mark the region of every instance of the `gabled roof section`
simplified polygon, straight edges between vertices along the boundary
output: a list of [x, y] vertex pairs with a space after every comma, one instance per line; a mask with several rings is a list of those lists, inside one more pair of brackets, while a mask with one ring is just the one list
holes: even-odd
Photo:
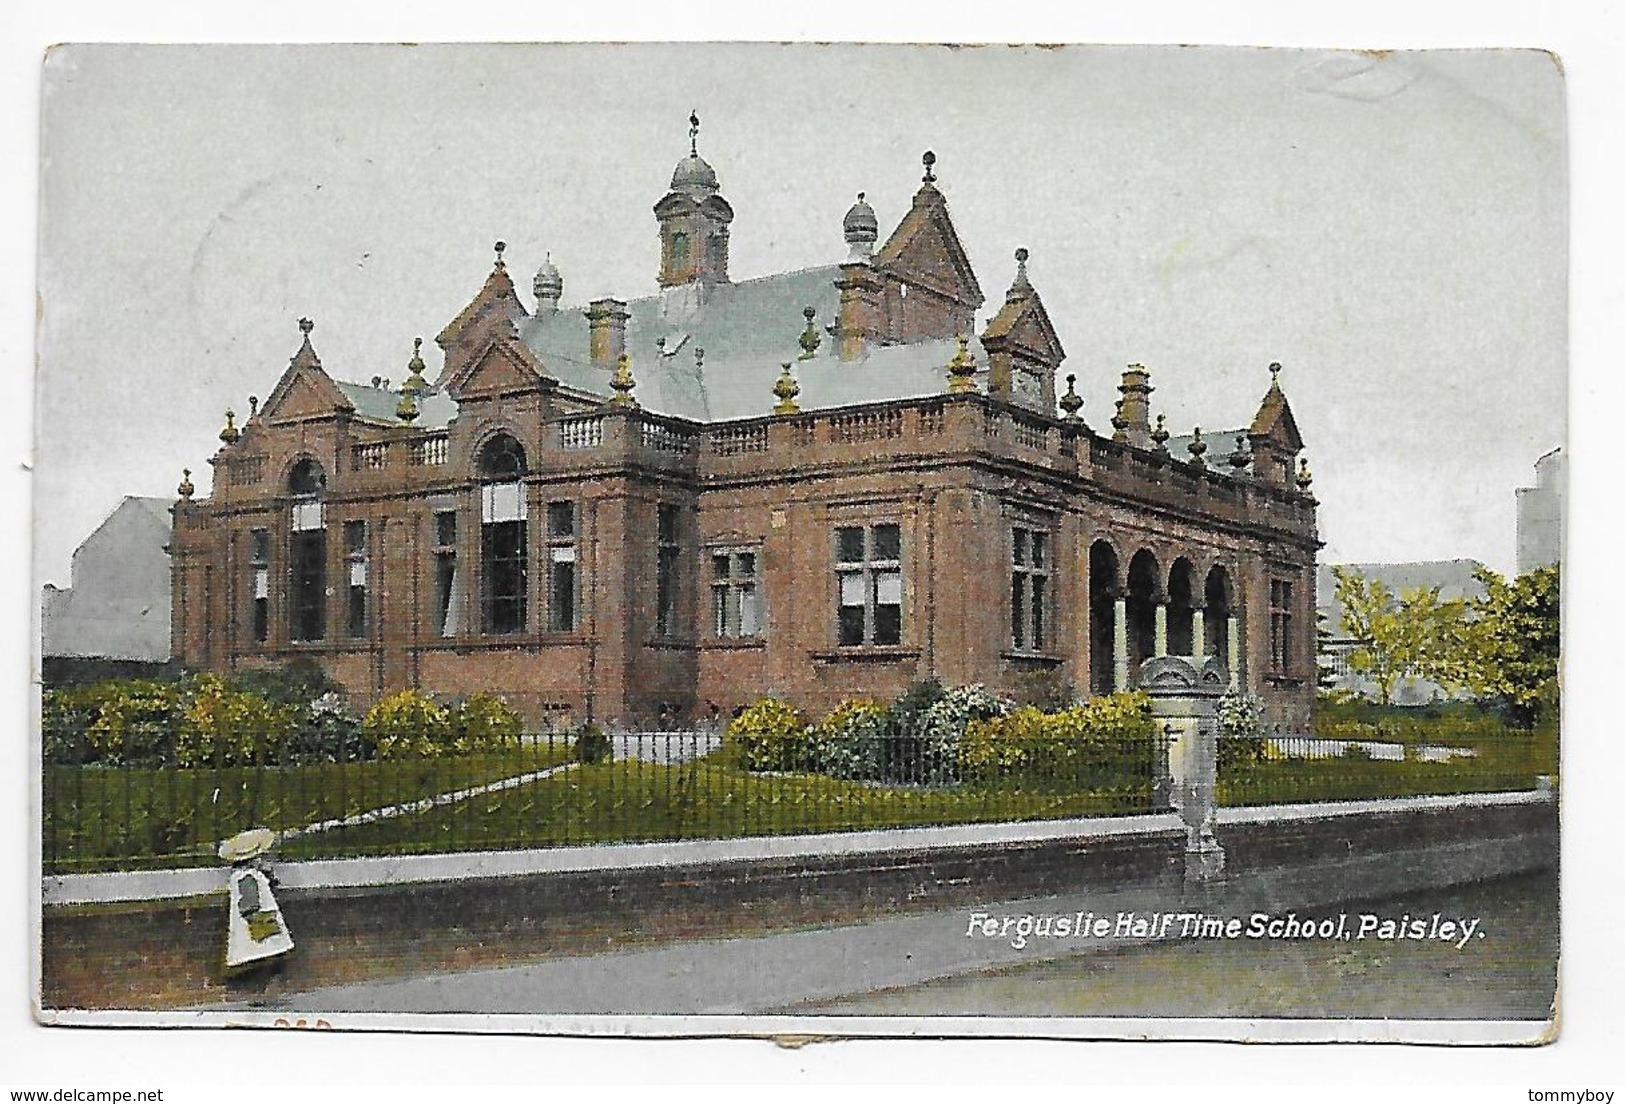
[[984, 296], [949, 216], [945, 199], [936, 187], [928, 182], [916, 192], [912, 206], [874, 258], [874, 265], [882, 271], [906, 277], [978, 308], [984, 301]]
[[1004, 304], [983, 330], [982, 341], [990, 351], [1018, 350], [1041, 363], [1057, 365], [1065, 358], [1065, 351], [1037, 292], [1027, 281], [1025, 269], [1026, 253], [1025, 249], [1017, 251], [1018, 273]]
[[[1284, 392], [1276, 379], [1266, 394], [1248, 432], [1251, 439], [1268, 439], [1287, 451], [1295, 453], [1303, 448], [1304, 444]], [[1279, 365], [1272, 365], [1272, 374], [1279, 373]]]
[[258, 417], [267, 422], [282, 422], [340, 414], [354, 414], [354, 406], [324, 370], [310, 340], [310, 333], [314, 323], [302, 318], [299, 325], [305, 336], [302, 345], [260, 409]]
[[530, 317], [529, 313], [519, 298], [501, 256], [506, 244], [498, 241], [496, 248], [497, 257], [493, 270], [481, 288], [472, 299], [436, 337], [436, 341], [443, 349], [464, 339], [470, 330], [495, 314], [512, 322]]
[[520, 337], [513, 322], [509, 320], [442, 386], [443, 393], [460, 402], [466, 397], [487, 393], [498, 393], [539, 388], [549, 379], [537, 357]]

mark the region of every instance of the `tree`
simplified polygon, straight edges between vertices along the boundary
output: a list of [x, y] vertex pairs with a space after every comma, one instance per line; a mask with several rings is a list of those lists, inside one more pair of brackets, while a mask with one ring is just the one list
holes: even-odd
[[1357, 645], [1348, 656], [1350, 669], [1368, 677], [1376, 684], [1382, 705], [1390, 705], [1394, 688], [1403, 676], [1429, 678], [1451, 692], [1468, 684], [1458, 658], [1467, 614], [1463, 601], [1441, 599], [1439, 586], [1407, 589], [1396, 595], [1381, 579], [1369, 579], [1358, 572], [1334, 566], [1337, 599], [1341, 607], [1344, 631]]
[[1486, 592], [1470, 604], [1471, 617], [1458, 649], [1456, 661], [1461, 677], [1479, 696], [1497, 699], [1516, 723], [1527, 728], [1556, 709], [1558, 698], [1558, 668], [1560, 653], [1560, 569], [1557, 565], [1532, 570], [1509, 581], [1491, 569], [1481, 568], [1474, 574]]

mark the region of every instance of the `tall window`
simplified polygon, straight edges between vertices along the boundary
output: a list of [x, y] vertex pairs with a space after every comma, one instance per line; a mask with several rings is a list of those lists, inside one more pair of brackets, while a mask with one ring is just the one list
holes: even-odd
[[690, 254], [690, 247], [689, 236], [685, 233], [680, 231], [673, 234], [671, 240], [671, 252], [673, 268], [679, 268], [688, 264]]
[[481, 450], [478, 466], [479, 476], [488, 481], [482, 488], [481, 562], [480, 566], [482, 630], [485, 634], [496, 635], [524, 632], [526, 622], [528, 531], [528, 503], [522, 478], [526, 470], [524, 450], [514, 437], [505, 433], [494, 436]]
[[433, 557], [435, 576], [434, 630], [441, 638], [452, 638], [458, 635], [461, 609], [458, 585], [457, 556], [458, 529], [456, 511], [437, 511], [433, 517], [434, 531]]
[[560, 632], [574, 631], [576, 624], [576, 513], [574, 502], [563, 501], [548, 503], [549, 630]]
[[680, 506], [662, 503], [657, 510], [657, 560], [656, 569], [657, 591], [657, 635], [664, 637], [677, 635], [679, 614], [678, 610], [680, 555]]
[[1015, 526], [1012, 531], [1011, 558], [1011, 609], [1012, 643], [1015, 650], [1042, 651], [1046, 645], [1046, 603], [1048, 599], [1050, 565], [1049, 561], [1048, 534], [1038, 530]]
[[253, 529], [250, 534], [250, 567], [252, 582], [251, 598], [252, 602], [252, 639], [257, 643], [264, 643], [268, 640], [269, 630], [268, 612], [270, 536], [268, 529]]
[[347, 624], [349, 637], [353, 639], [365, 638], [367, 634], [367, 603], [368, 581], [367, 524], [362, 520], [345, 521], [345, 532], [348, 584]]
[[325, 474], [317, 461], [306, 459], [297, 464], [290, 475], [289, 489], [295, 497], [291, 509], [290, 572], [290, 636], [294, 641], [311, 642], [324, 640], [326, 616], [326, 574], [325, 509], [320, 497], [325, 487]]
[[712, 552], [712, 580], [711, 584], [713, 633], [718, 638], [754, 638], [763, 634], [758, 594], [758, 551], [751, 549]]
[[1285, 580], [1272, 580], [1270, 586], [1270, 624], [1271, 666], [1274, 671], [1281, 674], [1291, 674], [1294, 651], [1293, 630], [1293, 583]]
[[838, 602], [837, 617], [838, 641], [841, 646], [896, 645], [901, 643], [902, 609], [901, 533], [899, 525], [887, 523], [868, 526], [840, 527], [835, 532]]

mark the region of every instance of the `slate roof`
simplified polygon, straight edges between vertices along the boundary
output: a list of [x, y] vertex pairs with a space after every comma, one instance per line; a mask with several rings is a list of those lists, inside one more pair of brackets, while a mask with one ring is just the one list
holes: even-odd
[[[333, 382], [355, 408], [356, 416], [362, 419], [396, 425], [401, 424], [395, 413], [400, 397], [399, 391], [363, 384], [340, 381]], [[419, 401], [420, 415], [412, 426], [423, 429], [444, 429], [456, 415], [458, 410], [456, 402], [442, 392], [423, 395]]]
[[[702, 304], [695, 301], [696, 288], [687, 286], [628, 302], [627, 342], [640, 405], [655, 412], [703, 422], [768, 415], [773, 404], [772, 387], [787, 360], [802, 390], [797, 402], [806, 410], [945, 393], [949, 377], [945, 367], [957, 348], [956, 340], [941, 340], [871, 348], [864, 358], [843, 362], [837, 354], [835, 338], [826, 330], [837, 317], [839, 265], [827, 265], [709, 287]], [[572, 387], [607, 397], [609, 372], [590, 364], [588, 323], [580, 307], [525, 318], [518, 325], [521, 339], [535, 352], [549, 375]], [[801, 361], [798, 340], [807, 323], [802, 310], [811, 305], [817, 312], [814, 323], [822, 341], [815, 358]], [[986, 356], [974, 336], [969, 345], [985, 368]], [[696, 369], [695, 349], [704, 349], [703, 365]], [[663, 337], [668, 355], [662, 355], [656, 342]]]

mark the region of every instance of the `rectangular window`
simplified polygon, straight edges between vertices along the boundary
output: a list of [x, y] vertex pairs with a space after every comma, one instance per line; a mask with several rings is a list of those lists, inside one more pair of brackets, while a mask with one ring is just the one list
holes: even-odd
[[325, 605], [326, 599], [325, 566], [326, 553], [325, 530], [319, 528], [292, 533], [290, 562], [291, 588], [291, 612], [290, 636], [294, 641], [311, 642], [325, 639]]
[[526, 627], [527, 567], [528, 541], [527, 502], [524, 485], [515, 482], [485, 485], [482, 489], [481, 562], [481, 591], [482, 631], [489, 635], [522, 633]]
[[657, 509], [657, 635], [670, 638], [678, 634], [681, 543], [679, 531], [680, 523], [680, 507], [663, 503]]
[[1285, 675], [1291, 674], [1294, 654], [1292, 602], [1293, 596], [1293, 583], [1283, 580], [1272, 580], [1270, 586], [1270, 625], [1271, 667], [1275, 672]]
[[434, 540], [433, 557], [435, 577], [434, 631], [442, 638], [452, 638], [458, 635], [460, 616], [457, 563], [457, 514], [453, 511], [441, 511], [434, 514]]
[[568, 632], [576, 629], [576, 512], [574, 502], [549, 502], [548, 512], [549, 630], [557, 632]]
[[892, 522], [877, 525], [841, 527], [835, 530], [837, 589], [837, 638], [840, 646], [899, 645], [902, 638], [902, 582], [900, 526]]
[[714, 635], [719, 639], [760, 637], [763, 632], [758, 595], [758, 551], [752, 550], [720, 550], [712, 553], [712, 618]]
[[250, 534], [250, 567], [252, 583], [251, 598], [252, 604], [251, 625], [253, 642], [264, 644], [268, 640], [269, 618], [268, 614], [270, 533], [268, 529], [253, 529]]
[[345, 521], [345, 531], [348, 584], [348, 632], [351, 639], [361, 639], [367, 637], [367, 603], [368, 581], [367, 526], [364, 520]]
[[1049, 592], [1049, 534], [1039, 530], [1016, 526], [1012, 531], [1011, 554], [1011, 632], [1013, 649], [1025, 651], [1042, 651], [1047, 643], [1046, 604]]

